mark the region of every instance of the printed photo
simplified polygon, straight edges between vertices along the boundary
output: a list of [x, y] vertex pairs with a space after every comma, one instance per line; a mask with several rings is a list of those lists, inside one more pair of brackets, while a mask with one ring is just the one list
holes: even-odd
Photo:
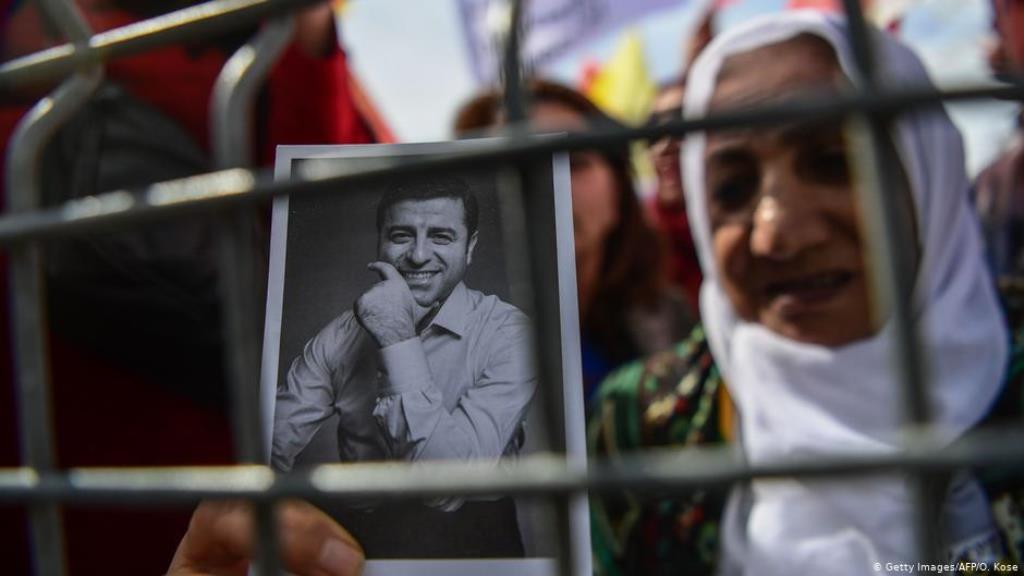
[[[567, 161], [558, 157], [530, 172], [532, 219], [525, 230], [510, 227], [509, 195], [501, 195], [501, 171], [473, 169], [390, 177], [359, 187], [277, 200], [274, 209], [262, 383], [269, 463], [280, 473], [327, 463], [448, 460], [493, 462], [497, 466], [535, 451], [565, 451], [573, 458], [584, 459], [585, 447], [572, 250], [572, 230]], [[374, 574], [404, 574], [413, 559], [445, 560], [429, 564], [444, 574], [459, 567], [474, 571], [494, 559], [487, 573], [553, 574], [554, 534], [550, 507], [541, 502], [500, 496], [448, 497], [425, 501], [346, 501], [323, 506], [363, 545]], [[301, 170], [345, 170], [426, 157], [473, 145], [472, 142], [422, 145], [280, 147], [276, 172], [281, 179]], [[562, 422], [555, 434], [547, 433], [543, 390], [535, 356], [535, 308], [550, 310], [559, 310], [562, 338], [553, 352], [562, 368], [559, 383], [561, 405], [553, 407]], [[533, 295], [523, 263], [526, 232], [550, 244], [550, 260], [540, 263], [542, 290]], [[581, 546], [588, 546], [585, 502], [575, 502], [571, 521]]]

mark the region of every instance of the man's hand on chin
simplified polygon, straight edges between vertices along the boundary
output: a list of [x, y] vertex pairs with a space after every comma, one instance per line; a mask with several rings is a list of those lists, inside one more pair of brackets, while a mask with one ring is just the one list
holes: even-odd
[[433, 308], [418, 305], [402, 275], [389, 263], [377, 261], [368, 265], [369, 269], [380, 274], [381, 280], [361, 296], [354, 304], [354, 312], [359, 323], [374, 337], [381, 349], [417, 336], [417, 325]]

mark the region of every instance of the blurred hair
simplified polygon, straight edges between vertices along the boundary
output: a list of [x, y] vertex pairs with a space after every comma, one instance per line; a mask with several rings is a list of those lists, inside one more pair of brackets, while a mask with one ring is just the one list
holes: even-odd
[[687, 74], [684, 72], [661, 82], [657, 85], [656, 94], [661, 94], [670, 90], [678, 88], [686, 88]]
[[423, 201], [441, 198], [449, 198], [462, 201], [464, 215], [464, 223], [468, 232], [468, 237], [472, 237], [478, 229], [479, 209], [475, 195], [465, 181], [455, 176], [439, 174], [425, 176], [417, 176], [413, 178], [403, 178], [390, 185], [378, 204], [376, 216], [376, 223], [378, 232], [382, 229], [384, 221], [388, 211], [393, 205], [405, 201]]
[[[597, 151], [610, 167], [614, 175], [618, 196], [619, 223], [607, 238], [599, 283], [595, 288], [594, 298], [586, 316], [581, 319], [582, 327], [614, 362], [626, 360], [639, 352], [634, 348], [627, 325], [627, 314], [637, 307], [652, 308], [657, 305], [667, 286], [665, 275], [665, 250], [660, 236], [646, 219], [635, 188], [628, 144], [604, 146]], [[561, 105], [582, 115], [590, 128], [609, 128], [620, 126], [582, 94], [566, 86], [543, 79], [535, 79], [527, 83], [527, 96], [531, 104], [542, 103]], [[496, 127], [503, 119], [501, 94], [493, 91], [477, 95], [462, 106], [457, 114], [454, 128], [457, 136], [464, 136]]]
[[453, 126], [455, 135], [460, 138], [484, 132], [496, 127], [500, 110], [501, 95], [493, 91], [478, 94], [465, 103], [458, 109]]

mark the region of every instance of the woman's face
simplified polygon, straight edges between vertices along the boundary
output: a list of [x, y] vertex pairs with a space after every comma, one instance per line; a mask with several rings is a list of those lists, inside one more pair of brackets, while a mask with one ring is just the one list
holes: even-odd
[[[786, 338], [834, 347], [868, 337], [874, 332], [864, 258], [843, 133], [838, 123], [811, 125], [789, 125], [708, 134], [705, 154], [707, 203], [711, 227], [714, 258], [725, 291], [738, 314], [747, 321], [757, 322]], [[821, 49], [809, 50], [808, 42], [787, 41], [730, 57], [723, 66], [711, 102], [712, 110], [776, 100], [807, 90], [837, 89], [843, 78], [832, 54]]]
[[[603, 156], [596, 152], [580, 151], [571, 154], [571, 183], [575, 249], [577, 254], [601, 254], [606, 240], [619, 222], [618, 193], [614, 172]], [[541, 101], [535, 103], [531, 110], [531, 124], [534, 129], [545, 132], [586, 130], [587, 126], [584, 118], [580, 113], [565, 105], [553, 102]]]

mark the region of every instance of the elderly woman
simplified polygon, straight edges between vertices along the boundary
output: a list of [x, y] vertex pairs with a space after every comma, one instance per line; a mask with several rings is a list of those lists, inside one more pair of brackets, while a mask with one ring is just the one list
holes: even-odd
[[[729, 439], [736, 427], [745, 458], [754, 464], [795, 457], [811, 458], [838, 453], [893, 453], [900, 424], [900, 384], [892, 354], [895, 343], [889, 312], [871, 304], [866, 250], [844, 134], [839, 122], [738, 129], [688, 137], [683, 152], [686, 198], [704, 275], [701, 297], [703, 328], [674, 350], [618, 372], [602, 384], [591, 425], [592, 446], [601, 455], [655, 445], [693, 445]], [[742, 574], [868, 574], [887, 571], [886, 563], [915, 562], [911, 494], [906, 477], [893, 475], [853, 481], [754, 480], [748, 490], [736, 491], [727, 521], [719, 523], [725, 495], [702, 491], [679, 500], [642, 503], [634, 496], [595, 502], [596, 556], [606, 573], [683, 573], [686, 569]], [[891, 132], [909, 193], [900, 188], [900, 242], [914, 266], [913, 318], [923, 339], [931, 405], [940, 439], [950, 443], [984, 418], [1002, 392], [1010, 344], [994, 288], [985, 270], [977, 225], [972, 216], [959, 134], [939, 105], [900, 115]], [[856, 77], [842, 19], [802, 11], [767, 17], [718, 37], [693, 65], [683, 113], [692, 117], [814, 93], [821, 96], [843, 92]], [[986, 492], [971, 475], [957, 474], [941, 502], [940, 545], [949, 558], [991, 562], [1005, 553]], [[919, 59], [892, 38], [874, 36], [884, 86], [930, 85]], [[723, 380], [734, 402], [723, 395]]]

